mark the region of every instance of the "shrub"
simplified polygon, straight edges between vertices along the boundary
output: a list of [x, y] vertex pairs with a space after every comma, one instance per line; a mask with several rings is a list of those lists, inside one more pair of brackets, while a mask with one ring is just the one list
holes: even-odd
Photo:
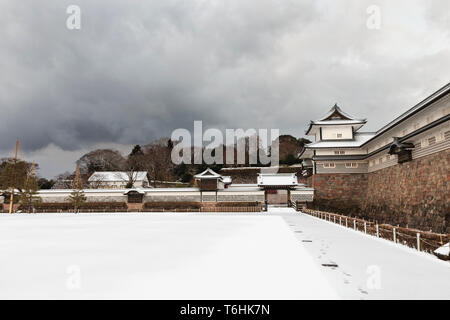
[[[104, 211], [109, 210], [127, 210], [127, 204], [124, 202], [85, 202], [80, 208], [81, 210], [85, 209], [86, 210], [100, 210]], [[36, 211], [44, 211], [49, 212], [66, 211], [73, 210], [74, 208], [73, 204], [69, 202], [64, 202], [62, 203], [40, 203], [35, 206]]]

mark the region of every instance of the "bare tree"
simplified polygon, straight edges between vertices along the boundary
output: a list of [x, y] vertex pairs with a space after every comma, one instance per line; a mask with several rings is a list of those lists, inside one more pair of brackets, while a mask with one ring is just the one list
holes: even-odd
[[55, 177], [55, 182], [53, 186], [52, 185], [52, 189], [71, 189], [73, 185], [74, 174], [67, 171]]
[[77, 165], [79, 165], [81, 173], [88, 176], [96, 171], [117, 171], [122, 170], [125, 164], [126, 160], [119, 151], [115, 150], [107, 149], [99, 149], [90, 152], [84, 155], [77, 161]]
[[173, 145], [172, 141], [167, 138], [162, 138], [152, 142], [144, 147], [143, 168], [147, 171], [149, 176], [151, 180], [153, 180], [155, 187], [157, 181], [169, 181], [175, 178], [173, 173], [174, 165], [171, 159], [171, 153]]

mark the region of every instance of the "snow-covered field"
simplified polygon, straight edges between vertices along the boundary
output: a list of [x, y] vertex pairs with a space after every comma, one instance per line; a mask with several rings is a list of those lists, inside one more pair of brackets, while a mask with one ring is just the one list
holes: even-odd
[[0, 215], [0, 299], [23, 298], [76, 298], [197, 299], [333, 299], [338, 297], [308, 252], [297, 240], [281, 216], [206, 214], [142, 214], [99, 214], [59, 215], [55, 214], [21, 215]]
[[450, 299], [450, 263], [439, 260], [435, 257], [382, 239], [378, 239], [289, 209], [276, 208], [268, 213], [240, 214], [211, 213], [199, 214], [180, 213], [116, 214], [78, 214], [0, 215], [0, 299], [20, 298], [95, 299], [101, 298], [166, 299], [429, 299]]
[[[440, 260], [431, 254], [419, 252], [415, 249], [381, 239], [329, 222], [304, 214], [294, 214], [285, 211], [280, 213], [314, 259], [340, 297], [344, 299], [450, 299], [450, 262]], [[322, 267], [322, 264], [335, 264], [339, 267]]]

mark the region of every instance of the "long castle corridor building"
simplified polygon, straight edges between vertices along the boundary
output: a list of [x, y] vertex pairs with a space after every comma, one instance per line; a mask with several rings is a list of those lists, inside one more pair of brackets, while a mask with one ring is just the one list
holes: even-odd
[[310, 122], [306, 134], [314, 137], [314, 142], [307, 145], [300, 154], [305, 172], [309, 172], [308, 185], [315, 189], [315, 197], [312, 206], [319, 209], [345, 213], [389, 223], [441, 232], [450, 232], [449, 192], [450, 136], [450, 84], [449, 83], [375, 132], [364, 132], [362, 129], [367, 120], [349, 115], [336, 105], [325, 115], [318, 120]]

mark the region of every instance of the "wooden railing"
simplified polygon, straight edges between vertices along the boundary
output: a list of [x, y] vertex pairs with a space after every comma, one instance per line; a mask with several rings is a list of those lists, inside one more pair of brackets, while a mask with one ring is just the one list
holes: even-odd
[[334, 213], [303, 208], [302, 212], [323, 220], [338, 224], [344, 227], [350, 228], [377, 237], [385, 239], [417, 249], [417, 250], [431, 253], [441, 246], [450, 241], [450, 234], [440, 234], [431, 232], [427, 232], [416, 229], [397, 227], [387, 224], [378, 224], [377, 222], [369, 221], [355, 217], [351, 217]]

